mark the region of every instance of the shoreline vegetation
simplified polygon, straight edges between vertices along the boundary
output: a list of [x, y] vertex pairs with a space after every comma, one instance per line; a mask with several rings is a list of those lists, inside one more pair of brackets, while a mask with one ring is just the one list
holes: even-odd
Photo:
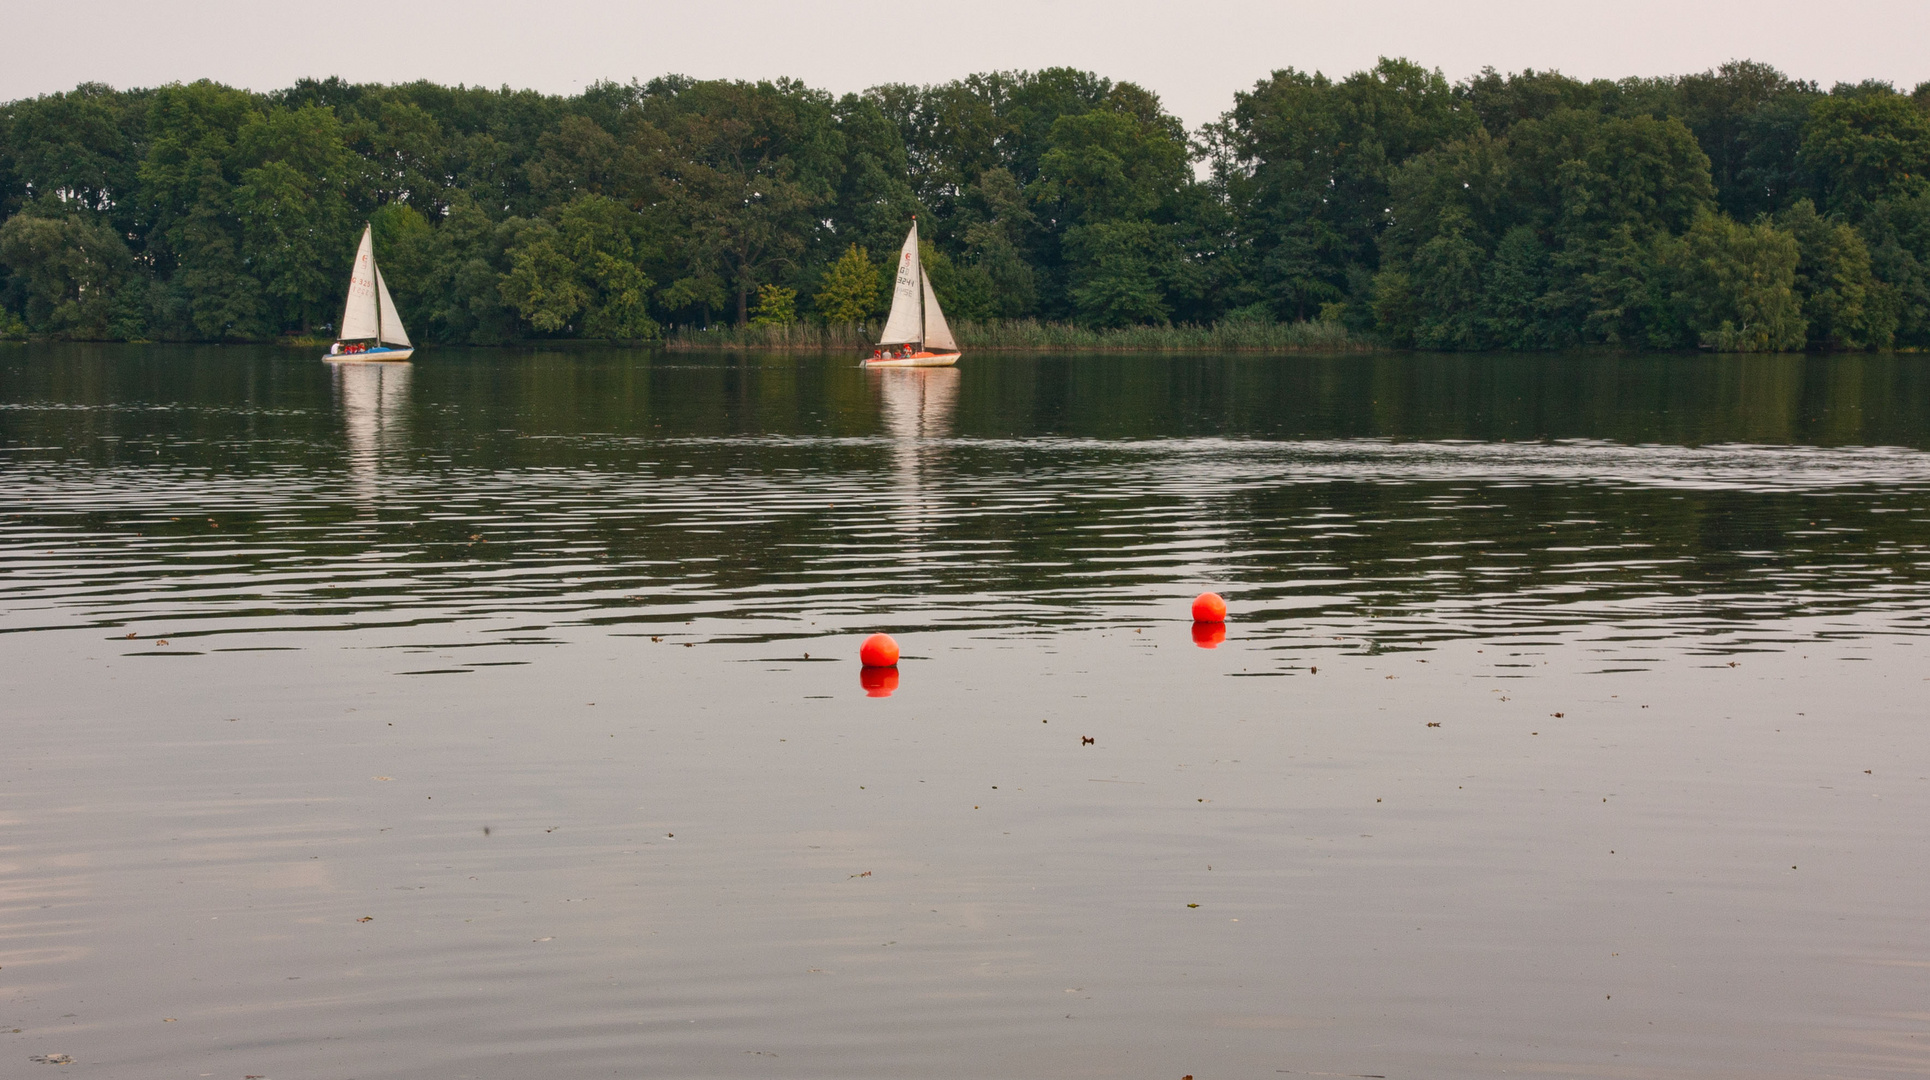
[[1578, 347], [1743, 352], [1930, 349], [1930, 82], [1908, 91], [1878, 80], [1822, 86], [1745, 59], [1689, 76], [1580, 80], [1549, 71], [1484, 72], [1459, 81], [1405, 59], [1386, 59], [1341, 78], [1283, 68], [1238, 94], [1218, 120], [1189, 131], [1148, 88], [1069, 68], [981, 73], [938, 85], [889, 84], [838, 97], [793, 80], [597, 82], [574, 96], [417, 82], [387, 86], [312, 79], [262, 94], [203, 81], [124, 91], [98, 84], [0, 104], [0, 339], [325, 343], [333, 338], [348, 264], [366, 220], [402, 318], [420, 346], [654, 341], [669, 347], [869, 349], [855, 329], [882, 316], [908, 219], [918, 217], [922, 264], [967, 349], [1554, 351]]
[[[1165, 351], [1364, 352], [1374, 347], [1333, 322], [1262, 323], [1225, 321], [1209, 326], [1144, 326], [1093, 328], [1028, 319], [956, 321], [951, 327], [961, 349], [968, 352], [1067, 349], [1090, 351]], [[875, 347], [878, 327], [861, 324], [826, 325], [799, 321], [706, 328], [675, 328], [664, 335], [662, 345], [669, 350], [738, 349], [848, 351], [861, 356]]]

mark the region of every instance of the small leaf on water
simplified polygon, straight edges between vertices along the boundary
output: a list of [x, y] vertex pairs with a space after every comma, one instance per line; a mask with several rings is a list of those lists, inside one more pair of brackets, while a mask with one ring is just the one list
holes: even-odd
[[355, 920], [359, 923], [366, 923], [374, 920], [372, 916], [364, 916]]
[[1188, 903], [1186, 906], [1190, 909], [1194, 909], [1200, 907], [1200, 904], [1196, 903]]

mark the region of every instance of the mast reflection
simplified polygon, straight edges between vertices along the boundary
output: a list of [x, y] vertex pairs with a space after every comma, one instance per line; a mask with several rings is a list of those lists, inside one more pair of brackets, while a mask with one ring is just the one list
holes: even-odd
[[380, 476], [383, 459], [404, 447], [407, 435], [407, 415], [412, 369], [407, 364], [339, 364], [330, 366], [345, 427], [348, 473], [352, 488], [365, 516], [373, 516], [380, 491]]
[[923, 535], [941, 511], [929, 478], [943, 450], [943, 441], [949, 438], [957, 399], [960, 374], [956, 368], [902, 368], [898, 369], [874, 369], [867, 374], [881, 400], [884, 424], [893, 441], [894, 518], [904, 532]]

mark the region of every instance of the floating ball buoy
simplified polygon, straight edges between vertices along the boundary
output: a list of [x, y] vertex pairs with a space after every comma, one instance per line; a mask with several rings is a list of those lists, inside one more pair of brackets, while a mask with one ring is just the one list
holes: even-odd
[[862, 644], [860, 650], [860, 661], [866, 667], [890, 668], [897, 664], [900, 654], [899, 646], [891, 636], [879, 632], [870, 636]]
[[1220, 623], [1225, 621], [1226, 607], [1224, 600], [1217, 594], [1212, 592], [1206, 592], [1199, 595], [1193, 602], [1191, 610], [1193, 621], [1205, 623]]
[[1195, 621], [1192, 626], [1192, 641], [1200, 648], [1213, 649], [1226, 640], [1226, 625], [1222, 622], [1213, 622]]
[[868, 697], [890, 697], [898, 687], [900, 675], [899, 670], [894, 666], [867, 666], [860, 669], [860, 682]]

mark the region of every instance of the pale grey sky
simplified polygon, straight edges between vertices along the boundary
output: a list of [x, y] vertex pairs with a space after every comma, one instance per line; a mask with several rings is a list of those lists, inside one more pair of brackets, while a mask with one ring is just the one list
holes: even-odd
[[888, 82], [939, 82], [976, 71], [1070, 65], [1148, 86], [1192, 126], [1213, 119], [1230, 105], [1233, 93], [1285, 65], [1340, 75], [1372, 64], [1378, 55], [1406, 56], [1460, 79], [1489, 64], [1505, 71], [1552, 67], [1580, 77], [1671, 74], [1703, 70], [1732, 58], [1754, 58], [1822, 83], [1882, 77], [1906, 89], [1930, 78], [1930, 3], [1925, 0], [1598, 0], [1586, 3], [1519, 0], [1202, 0], [1192, 3], [1073, 0], [987, 0], [946, 4], [843, 0], [817, 3], [735, 0], [731, 3], [465, 0], [283, 4], [226, 0], [95, 0], [83, 5], [7, 0], [0, 21], [8, 59], [0, 68], [0, 101], [65, 89], [89, 80], [126, 88], [207, 77], [260, 91], [284, 86], [303, 76], [389, 82], [417, 79], [571, 92], [596, 79], [628, 80], [675, 72], [701, 77], [761, 78], [789, 75], [836, 93]]

